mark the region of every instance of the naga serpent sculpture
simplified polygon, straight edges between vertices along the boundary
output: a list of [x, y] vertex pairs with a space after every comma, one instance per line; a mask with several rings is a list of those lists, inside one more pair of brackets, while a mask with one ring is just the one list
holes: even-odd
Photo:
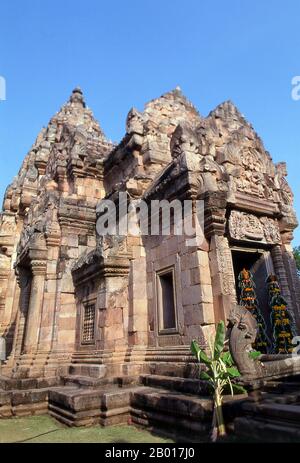
[[267, 355], [263, 354], [256, 358], [251, 358], [250, 353], [253, 349], [252, 344], [254, 343], [257, 333], [257, 323], [250, 311], [237, 305], [232, 308], [228, 318], [228, 328], [229, 346], [232, 357], [241, 375], [239, 381], [246, 384], [261, 385], [268, 381], [294, 375], [300, 374], [300, 355], [292, 354], [273, 354]]

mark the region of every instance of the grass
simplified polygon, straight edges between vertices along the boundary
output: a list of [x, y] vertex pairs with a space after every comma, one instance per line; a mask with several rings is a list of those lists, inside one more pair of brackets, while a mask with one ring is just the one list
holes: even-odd
[[92, 427], [70, 428], [65, 426], [54, 419], [47, 415], [41, 416], [33, 416], [0, 420], [0, 443], [17, 443], [21, 442], [38, 443], [171, 443], [174, 441], [156, 436], [147, 431], [138, 429], [132, 426], [122, 426], [104, 427], [96, 426]]

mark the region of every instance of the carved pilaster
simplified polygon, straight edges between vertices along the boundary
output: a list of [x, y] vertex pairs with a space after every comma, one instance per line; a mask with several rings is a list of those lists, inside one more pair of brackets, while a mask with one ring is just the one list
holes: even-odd
[[231, 252], [227, 237], [216, 235], [212, 237], [210, 251], [209, 255], [210, 259], [210, 265], [212, 278], [213, 294], [216, 320], [226, 319], [231, 309], [232, 305], [236, 303], [236, 295], [234, 271]]
[[[6, 295], [8, 280], [10, 272], [10, 270], [6, 268], [0, 268], [0, 325], [3, 320], [2, 319], [2, 318], [5, 308]], [[1, 265], [1, 261], [0, 259], [0, 263]]]
[[283, 261], [286, 273], [290, 291], [296, 322], [298, 330], [297, 334], [300, 333], [300, 279], [297, 272], [296, 262], [295, 261], [292, 248], [289, 244], [282, 245], [282, 251]]
[[23, 346], [25, 327], [26, 318], [30, 299], [31, 286], [32, 276], [29, 268], [18, 267], [16, 270], [17, 281], [20, 288], [19, 310], [17, 314], [16, 325], [13, 342], [13, 347], [12, 351], [15, 357], [21, 354]]
[[288, 306], [289, 312], [292, 318], [292, 327], [294, 332], [297, 332], [296, 325], [297, 311], [295, 306], [294, 306], [290, 290], [289, 283], [283, 258], [283, 253], [282, 249], [280, 245], [277, 245], [272, 248], [271, 253], [272, 258], [276, 275], [280, 284], [282, 295], [286, 301]]
[[29, 353], [34, 351], [37, 347], [39, 335], [41, 315], [42, 308], [43, 304], [44, 294], [45, 277], [46, 273], [46, 263], [47, 262], [43, 261], [36, 260], [31, 262], [31, 268], [33, 276], [32, 280], [28, 313], [26, 319], [26, 330], [24, 346], [25, 352]]
[[214, 235], [225, 235], [226, 216], [226, 204], [227, 206], [226, 194], [223, 192], [214, 192], [212, 193], [206, 194], [198, 198], [205, 201], [205, 221], [204, 225], [205, 237], [209, 238]]
[[67, 192], [69, 191], [69, 187], [67, 179], [66, 170], [66, 166], [64, 162], [60, 162], [62, 163], [58, 163], [56, 170], [56, 174], [55, 179], [57, 181], [58, 185], [58, 190], [61, 192]]

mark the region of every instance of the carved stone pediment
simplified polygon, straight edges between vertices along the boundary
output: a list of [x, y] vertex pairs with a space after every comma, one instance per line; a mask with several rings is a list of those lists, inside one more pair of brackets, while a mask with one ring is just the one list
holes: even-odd
[[243, 241], [258, 242], [268, 244], [276, 244], [280, 242], [280, 233], [277, 221], [268, 217], [258, 217], [254, 215], [239, 211], [232, 211], [229, 220], [229, 229], [230, 237], [236, 240]]

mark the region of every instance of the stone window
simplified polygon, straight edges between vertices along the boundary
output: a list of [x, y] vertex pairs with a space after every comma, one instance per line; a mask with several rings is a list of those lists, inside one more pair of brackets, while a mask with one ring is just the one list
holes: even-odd
[[158, 310], [159, 330], [160, 334], [177, 331], [176, 302], [175, 304], [176, 299], [175, 286], [174, 269], [172, 268], [161, 271], [157, 273], [157, 290]]
[[83, 308], [82, 329], [82, 344], [92, 344], [94, 343], [95, 335], [95, 304], [85, 304]]

